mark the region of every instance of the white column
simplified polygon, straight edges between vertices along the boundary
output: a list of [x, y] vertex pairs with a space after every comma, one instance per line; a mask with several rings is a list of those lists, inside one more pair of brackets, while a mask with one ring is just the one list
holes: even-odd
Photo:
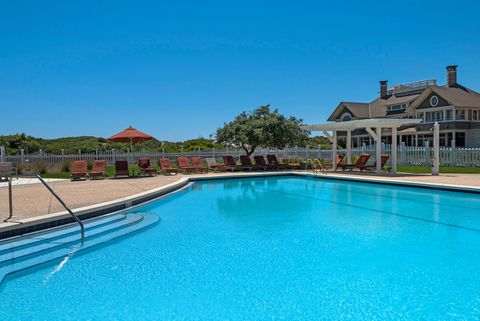
[[433, 142], [434, 148], [433, 155], [434, 159], [433, 160], [432, 175], [439, 175], [439, 171], [440, 161], [439, 159], [440, 155], [440, 149], [439, 151], [440, 145], [440, 130], [438, 122], [435, 122], [434, 126], [433, 135]]
[[347, 140], [346, 144], [347, 152], [347, 160], [348, 164], [351, 164], [352, 160], [351, 161], [352, 152], [351, 135], [351, 131], [349, 130], [347, 130]]
[[397, 170], [397, 129], [398, 128], [394, 127], [392, 129], [392, 138], [391, 153], [391, 157], [392, 173], [395, 174], [396, 174]]
[[337, 151], [337, 131], [335, 130], [333, 131], [332, 148], [332, 165], [333, 171], [336, 171], [337, 169], [336, 159]]
[[382, 153], [381, 146], [381, 133], [382, 129], [381, 127], [377, 127], [376, 130], [376, 170], [377, 174], [381, 172], [381, 151]]

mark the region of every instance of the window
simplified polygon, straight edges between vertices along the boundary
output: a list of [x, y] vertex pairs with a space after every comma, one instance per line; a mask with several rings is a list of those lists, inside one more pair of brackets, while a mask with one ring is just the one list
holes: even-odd
[[400, 105], [395, 105], [387, 106], [387, 111], [393, 111], [404, 110], [408, 107], [407, 106], [406, 104], [398, 104]]
[[461, 109], [462, 110], [456, 110], [456, 119], [459, 120], [466, 120], [466, 115], [465, 110]]
[[480, 111], [478, 110], [472, 110], [472, 120], [480, 120]]
[[352, 115], [349, 113], [344, 113], [343, 115], [342, 113], [341, 120], [344, 121], [348, 121], [352, 120]]
[[432, 96], [430, 99], [430, 104], [432, 107], [436, 107], [437, 106], [439, 101], [437, 96]]
[[445, 120], [451, 120], [453, 119], [452, 115], [453, 117], [453, 112], [450, 108], [449, 110], [446, 110], [446, 113]]

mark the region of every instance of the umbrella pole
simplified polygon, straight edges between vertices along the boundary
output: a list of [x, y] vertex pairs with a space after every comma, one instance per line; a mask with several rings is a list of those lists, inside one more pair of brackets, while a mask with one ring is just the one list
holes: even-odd
[[131, 160], [132, 168], [133, 176], [135, 176], [135, 173], [133, 165], [134, 165], [133, 162], [133, 142], [132, 138], [130, 138], [131, 148], [130, 147], [131, 156]]

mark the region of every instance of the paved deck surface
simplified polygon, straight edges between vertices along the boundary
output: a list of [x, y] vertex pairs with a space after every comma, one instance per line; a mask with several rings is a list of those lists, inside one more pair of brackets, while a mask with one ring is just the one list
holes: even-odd
[[[178, 175], [176, 176], [164, 176], [121, 179], [111, 179], [91, 181], [81, 181], [73, 182], [66, 180], [49, 182], [54, 189], [72, 209], [114, 200], [166, 185], [176, 181], [185, 176]], [[58, 203], [42, 184], [15, 185], [13, 189], [15, 219], [23, 219], [63, 211], [62, 206]], [[352, 176], [377, 179], [379, 178], [397, 181], [454, 185], [480, 188], [480, 174], [443, 174], [439, 176], [433, 176], [421, 174], [401, 174], [394, 176], [387, 174], [378, 176], [374, 174], [348, 173], [328, 173], [327, 176]], [[8, 189], [0, 186], [0, 223], [8, 217]], [[215, 176], [226, 175], [222, 174], [202, 174], [196, 176]], [[228, 175], [241, 175], [246, 173], [234, 173]]]

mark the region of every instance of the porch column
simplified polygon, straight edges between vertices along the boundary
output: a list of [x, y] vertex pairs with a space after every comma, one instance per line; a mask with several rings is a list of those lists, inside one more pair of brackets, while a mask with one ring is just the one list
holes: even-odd
[[381, 171], [381, 134], [382, 128], [377, 126], [376, 131], [376, 172], [378, 175]]
[[348, 164], [351, 164], [352, 149], [351, 138], [351, 130], [347, 130], [347, 140], [346, 144], [347, 152], [347, 160]]
[[396, 127], [392, 127], [392, 136], [391, 155], [392, 174], [396, 174], [397, 170], [397, 129]]
[[337, 169], [336, 159], [337, 151], [337, 131], [333, 129], [332, 149], [332, 165], [333, 171], [336, 171]]
[[436, 121], [433, 127], [434, 128], [433, 133], [433, 143], [434, 147], [433, 156], [433, 162], [432, 175], [439, 175], [439, 171], [440, 159], [439, 161], [440, 155], [440, 134], [439, 136], [440, 129], [440, 125]]

